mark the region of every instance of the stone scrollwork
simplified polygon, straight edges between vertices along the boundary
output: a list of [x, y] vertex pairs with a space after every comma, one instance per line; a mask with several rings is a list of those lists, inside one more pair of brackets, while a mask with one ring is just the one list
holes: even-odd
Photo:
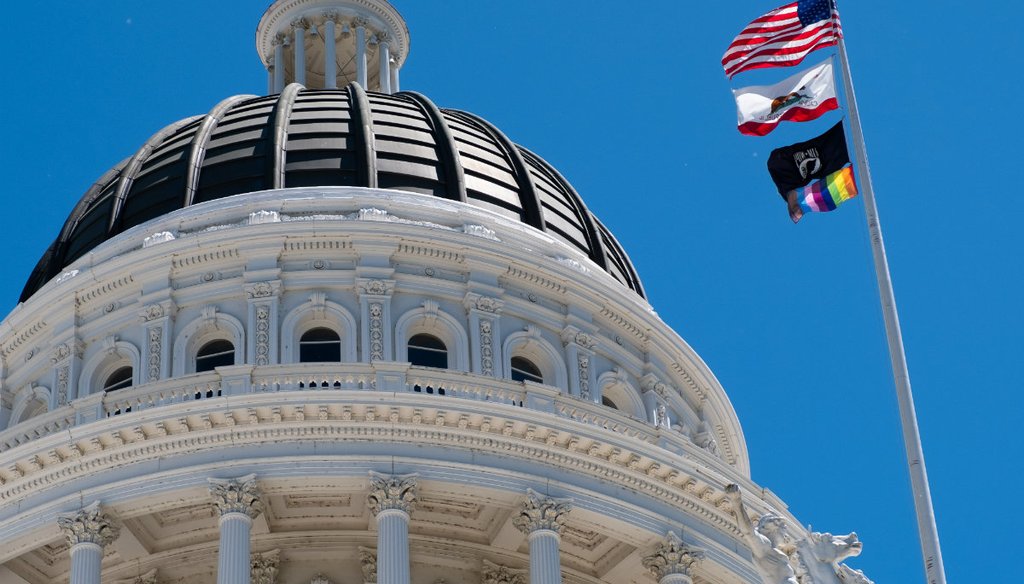
[[683, 543], [680, 537], [673, 532], [669, 532], [653, 553], [642, 558], [642, 565], [659, 579], [672, 575], [692, 576], [692, 572], [705, 558], [705, 552], [688, 546]]
[[276, 584], [279, 571], [280, 558], [278, 549], [271, 552], [262, 554], [258, 553], [253, 554], [251, 560], [251, 584]]
[[493, 376], [494, 372], [493, 324], [491, 320], [487, 319], [481, 319], [479, 324], [480, 330], [481, 362], [482, 375]]
[[144, 322], [150, 322], [162, 318], [165, 314], [165, 308], [159, 304], [152, 304], [146, 306], [139, 314], [140, 319]]
[[153, 569], [135, 578], [132, 582], [132, 584], [158, 584], [157, 570]]
[[526, 572], [522, 570], [516, 570], [484, 560], [481, 584], [528, 584]]
[[258, 366], [264, 366], [269, 364], [270, 345], [270, 307], [266, 305], [260, 305], [255, 308], [256, 330], [256, 349], [255, 364]]
[[120, 533], [120, 526], [101, 507], [100, 502], [96, 501], [79, 511], [58, 516], [57, 522], [70, 547], [84, 543], [94, 544], [104, 547], [116, 540]]
[[213, 504], [221, 516], [230, 513], [240, 513], [245, 514], [254, 519], [263, 512], [264, 506], [254, 473], [237, 479], [208, 479], [209, 489]]
[[590, 386], [590, 357], [584, 354], [579, 354], [577, 357], [579, 376], [579, 383], [580, 397], [585, 400], [589, 400], [591, 397]]
[[374, 279], [360, 281], [359, 286], [360, 292], [363, 294], [373, 296], [386, 296], [391, 294], [394, 289], [394, 281]]
[[149, 329], [148, 377], [149, 381], [156, 381], [160, 379], [162, 346], [163, 328], [160, 326], [155, 326]]
[[269, 298], [275, 295], [278, 290], [278, 286], [271, 282], [258, 282], [246, 286], [245, 289], [248, 299], [256, 299]]
[[364, 583], [376, 583], [377, 579], [377, 555], [375, 550], [363, 547], [358, 548]]
[[571, 500], [547, 497], [538, 493], [532, 489], [528, 489], [527, 496], [519, 513], [513, 520], [513, 525], [522, 532], [527, 534], [540, 530], [547, 530], [559, 533], [572, 507]]
[[70, 366], [65, 365], [57, 369], [57, 383], [56, 392], [58, 405], [66, 405], [68, 402], [68, 397], [70, 374]]
[[367, 504], [374, 516], [386, 510], [399, 510], [408, 514], [412, 511], [418, 500], [418, 488], [417, 475], [386, 475], [370, 471], [370, 492], [367, 498]]
[[369, 305], [369, 317], [370, 361], [378, 361], [384, 359], [384, 347], [383, 340], [384, 336], [383, 325], [383, 317], [384, 307], [382, 303], [374, 302]]

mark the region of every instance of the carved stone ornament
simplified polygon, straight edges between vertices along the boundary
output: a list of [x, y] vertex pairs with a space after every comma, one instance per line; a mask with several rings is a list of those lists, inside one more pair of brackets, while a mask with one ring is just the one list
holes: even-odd
[[270, 308], [266, 305], [260, 305], [255, 309], [256, 331], [255, 339], [256, 341], [256, 349], [255, 364], [258, 366], [264, 366], [269, 364], [270, 345]]
[[370, 471], [370, 492], [367, 498], [367, 504], [374, 516], [383, 511], [397, 509], [410, 514], [418, 499], [418, 490], [417, 475], [386, 475]]
[[318, 573], [310, 582], [310, 584], [334, 584], [330, 580], [321, 573]]
[[163, 317], [165, 313], [164, 307], [159, 304], [152, 304], [146, 306], [139, 314], [141, 320], [145, 322], [156, 320]]
[[788, 551], [789, 560], [800, 584], [871, 584], [870, 580], [861, 572], [840, 563], [844, 559], [859, 555], [863, 547], [855, 532], [842, 536], [836, 536], [829, 533], [815, 532], [796, 541], [795, 549]]
[[503, 307], [504, 303], [500, 299], [482, 296], [476, 299], [475, 307], [480, 310], [485, 312], [494, 313], [498, 312]]
[[374, 296], [383, 296], [390, 295], [394, 288], [394, 282], [385, 280], [374, 279], [361, 281], [359, 285], [362, 294]]
[[276, 584], [277, 578], [279, 571], [279, 551], [276, 550], [270, 553], [262, 554], [256, 553], [252, 555], [251, 562], [251, 584]]
[[559, 533], [572, 507], [570, 499], [558, 499], [544, 496], [529, 488], [521, 512], [513, 520], [513, 525], [525, 534], [540, 530], [548, 530]]
[[248, 298], [252, 299], [267, 298], [271, 297], [276, 293], [278, 286], [270, 282], [258, 282], [246, 286], [245, 289]]
[[155, 326], [149, 329], [148, 381], [157, 381], [160, 377], [162, 348], [163, 327]]
[[384, 360], [383, 327], [383, 312], [384, 308], [382, 303], [370, 303], [369, 308], [370, 324], [369, 328], [370, 346], [370, 361]]
[[230, 513], [240, 513], [245, 514], [254, 519], [263, 512], [264, 506], [254, 473], [237, 479], [208, 479], [210, 494], [213, 500], [213, 504], [221, 516]]
[[585, 400], [589, 400], [591, 398], [590, 387], [590, 358], [586, 355], [581, 354], [577, 356], [578, 366], [580, 397]]
[[481, 584], [529, 584], [525, 570], [516, 570], [484, 560]]
[[376, 583], [377, 579], [377, 555], [375, 550], [363, 547], [358, 548], [360, 559], [361, 567], [364, 583]]
[[61, 343], [55, 347], [53, 354], [51, 358], [51, 363], [55, 365], [59, 363], [69, 357], [71, 353], [71, 347], [66, 343]]
[[120, 533], [120, 526], [105, 512], [101, 508], [99, 500], [76, 512], [59, 515], [57, 519], [58, 526], [67, 540], [69, 546], [85, 543], [95, 544], [104, 547], [116, 540]]
[[652, 554], [642, 558], [642, 565], [659, 579], [675, 574], [688, 576], [692, 576], [692, 570], [704, 560], [705, 552], [685, 545], [680, 538], [673, 532], [668, 532], [665, 538]]
[[494, 365], [493, 332], [493, 322], [487, 319], [481, 319], [479, 324], [480, 332], [481, 358], [482, 375], [491, 376], [494, 374], [493, 363]]
[[157, 571], [155, 568], [135, 578], [132, 582], [132, 584], [158, 584]]
[[66, 365], [57, 369], [57, 405], [64, 405], [68, 403], [68, 397], [70, 374], [70, 366]]

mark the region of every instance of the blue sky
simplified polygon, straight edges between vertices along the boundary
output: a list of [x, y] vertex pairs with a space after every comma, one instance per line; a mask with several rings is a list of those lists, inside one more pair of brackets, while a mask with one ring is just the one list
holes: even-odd
[[[412, 51], [402, 75], [402, 87], [424, 93], [441, 106], [479, 113], [560, 169], [631, 254], [657, 312], [699, 352], [723, 383], [745, 428], [755, 480], [780, 495], [801, 520], [824, 532], [858, 531], [866, 549], [852, 563], [880, 584], [924, 582], [912, 502], [861, 200], [792, 225], [763, 165], [771, 149], [820, 134], [838, 117], [782, 127], [767, 138], [745, 137], [736, 132], [734, 104], [718, 60], [731, 39], [749, 20], [777, 6], [770, 0], [701, 3], [657, 0], [629, 5], [595, 0], [395, 1], [412, 31]], [[1013, 561], [1021, 515], [1008, 505], [1008, 491], [1021, 480], [1024, 323], [1020, 224], [1024, 218], [1012, 178], [1021, 167], [1014, 130], [1023, 77], [1010, 71], [1023, 54], [1020, 3], [998, 0], [985, 8], [1000, 17], [983, 20], [952, 0], [918, 3], [862, 0], [840, 3], [895, 285], [949, 582], [1014, 582], [1020, 579]], [[28, 2], [6, 6], [10, 32], [5, 52], [4, 232], [7, 277], [0, 285], [0, 309], [13, 308], [24, 280], [80, 196], [98, 177], [170, 121], [205, 112], [227, 95], [265, 92], [266, 78], [253, 49], [253, 30], [269, 0], [55, 2], [42, 14]], [[742, 73], [732, 85], [769, 84], [795, 72], [794, 68]]]

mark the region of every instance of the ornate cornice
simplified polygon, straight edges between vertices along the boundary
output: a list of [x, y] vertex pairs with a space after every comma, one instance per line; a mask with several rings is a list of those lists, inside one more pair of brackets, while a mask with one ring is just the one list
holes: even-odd
[[213, 504], [222, 516], [229, 513], [242, 513], [254, 519], [262, 513], [264, 509], [260, 491], [254, 473], [237, 479], [218, 479], [214, 478], [208, 479], [209, 489]]
[[519, 513], [513, 520], [514, 527], [527, 534], [540, 530], [547, 530], [559, 533], [572, 507], [571, 499], [560, 499], [543, 496], [532, 489], [528, 489], [526, 498]]
[[674, 532], [669, 532], [653, 553], [642, 558], [642, 565], [659, 579], [672, 575], [692, 576], [693, 569], [705, 559], [705, 553], [701, 550], [687, 546], [682, 541]]
[[102, 509], [99, 501], [96, 501], [86, 507], [76, 512], [59, 515], [57, 521], [59, 527], [70, 546], [86, 543], [94, 544], [104, 547], [117, 539], [120, 534], [120, 525]]
[[385, 510], [399, 510], [410, 514], [418, 499], [417, 495], [418, 491], [417, 475], [386, 475], [370, 471], [370, 492], [367, 498], [367, 504], [374, 516]]

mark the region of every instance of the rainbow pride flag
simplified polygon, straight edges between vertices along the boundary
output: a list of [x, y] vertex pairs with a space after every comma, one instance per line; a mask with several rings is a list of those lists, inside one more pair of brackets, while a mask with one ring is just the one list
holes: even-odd
[[798, 203], [801, 211], [806, 212], [825, 212], [834, 210], [840, 204], [855, 197], [858, 193], [852, 167], [848, 165], [841, 169], [796, 191]]

